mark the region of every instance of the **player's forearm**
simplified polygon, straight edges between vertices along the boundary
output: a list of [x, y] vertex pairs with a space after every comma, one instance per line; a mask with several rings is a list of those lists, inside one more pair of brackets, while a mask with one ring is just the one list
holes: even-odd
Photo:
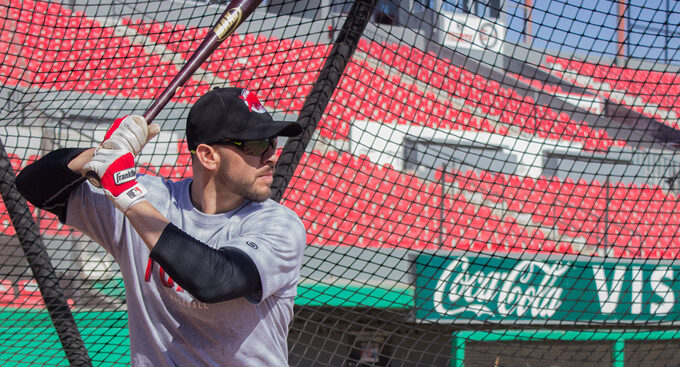
[[78, 155], [73, 158], [68, 164], [68, 168], [74, 172], [82, 176], [83, 170], [83, 166], [92, 159], [96, 148], [91, 148], [84, 151]]
[[148, 248], [152, 250], [155, 245], [158, 241], [165, 227], [170, 223], [168, 219], [147, 201], [143, 201], [133, 205], [130, 209], [125, 212], [127, 218]]

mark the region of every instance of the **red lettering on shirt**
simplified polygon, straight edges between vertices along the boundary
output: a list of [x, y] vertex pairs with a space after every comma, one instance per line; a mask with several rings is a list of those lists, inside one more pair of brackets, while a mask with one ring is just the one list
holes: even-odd
[[145, 280], [146, 282], [150, 282], [151, 276], [153, 269], [153, 260], [150, 258], [149, 257], [145, 274]]
[[162, 284], [167, 287], [171, 289], [174, 285], [174, 281], [168, 276], [167, 277], [164, 271], [161, 266], [161, 268], [159, 268], [159, 276]]
[[[158, 267], [158, 273], [161, 284], [169, 288], [173, 288], [175, 285], [175, 283], [170, 276], [166, 274], [162, 267]], [[148, 260], [147, 267], [145, 273], [145, 278], [144, 278], [146, 282], [150, 282], [151, 278], [153, 272], [154, 262], [150, 257]], [[185, 292], [178, 284], [175, 290], [177, 292]]]

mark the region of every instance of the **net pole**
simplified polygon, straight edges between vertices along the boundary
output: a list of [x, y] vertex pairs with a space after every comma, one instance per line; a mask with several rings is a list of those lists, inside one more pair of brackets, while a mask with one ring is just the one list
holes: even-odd
[[53, 266], [26, 201], [16, 188], [16, 174], [12, 167], [3, 143], [0, 139], [0, 172], [4, 172], [0, 178], [0, 193], [4, 202], [22, 248], [40, 291], [49, 315], [56, 330], [59, 339], [71, 366], [93, 366], [74, 318], [68, 305], [67, 300], [59, 283], [59, 279]]
[[290, 180], [318, 125], [320, 119], [343, 74], [357, 47], [375, 6], [375, 0], [356, 0], [352, 6], [333, 46], [303, 106], [297, 121], [303, 128], [303, 134], [288, 139], [283, 149], [274, 174], [274, 180], [272, 186], [272, 199], [278, 202], [280, 201]]
[[627, 7], [626, 0], [618, 0], [617, 3], [618, 7], [617, 24], [617, 60], [619, 65], [625, 65], [626, 52], [625, 48], [626, 40], [626, 11]]

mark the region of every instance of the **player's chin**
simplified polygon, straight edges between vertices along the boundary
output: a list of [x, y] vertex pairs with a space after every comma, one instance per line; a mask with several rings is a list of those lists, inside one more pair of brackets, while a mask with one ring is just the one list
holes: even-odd
[[273, 176], [271, 175], [261, 175], [263, 176], [257, 176], [255, 184], [258, 185], [265, 185], [270, 188], [273, 182]]
[[257, 202], [261, 202], [266, 200], [271, 197], [272, 192], [271, 187], [271, 182], [267, 184], [263, 184], [257, 181], [256, 183], [249, 192], [247, 196], [249, 200]]

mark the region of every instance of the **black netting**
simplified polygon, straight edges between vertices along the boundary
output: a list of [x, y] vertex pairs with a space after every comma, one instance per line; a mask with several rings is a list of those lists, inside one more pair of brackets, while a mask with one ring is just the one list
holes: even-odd
[[[140, 172], [175, 179], [192, 176], [183, 127], [190, 104], [214, 86], [239, 86], [254, 90], [276, 119], [300, 122], [307, 130], [300, 138], [280, 139], [274, 198], [299, 214], [307, 230], [307, 246], [289, 340], [291, 366], [636, 366], [677, 364], [680, 314], [680, 217], [676, 214], [680, 194], [678, 36], [679, 7], [671, 1], [410, 1], [380, 0], [284, 2], [267, 0], [212, 54], [155, 119], [162, 130], [137, 159]], [[114, 118], [145, 111], [175, 76], [228, 5], [220, 1], [38, 1], [0, 0], [0, 140], [3, 146], [0, 215], [0, 358], [2, 364], [63, 365], [78, 359], [82, 345], [95, 366], [130, 364], [125, 298], [119, 270], [113, 259], [82, 233], [61, 224], [54, 215], [25, 205], [13, 186], [15, 173], [56, 147], [95, 147]]]

